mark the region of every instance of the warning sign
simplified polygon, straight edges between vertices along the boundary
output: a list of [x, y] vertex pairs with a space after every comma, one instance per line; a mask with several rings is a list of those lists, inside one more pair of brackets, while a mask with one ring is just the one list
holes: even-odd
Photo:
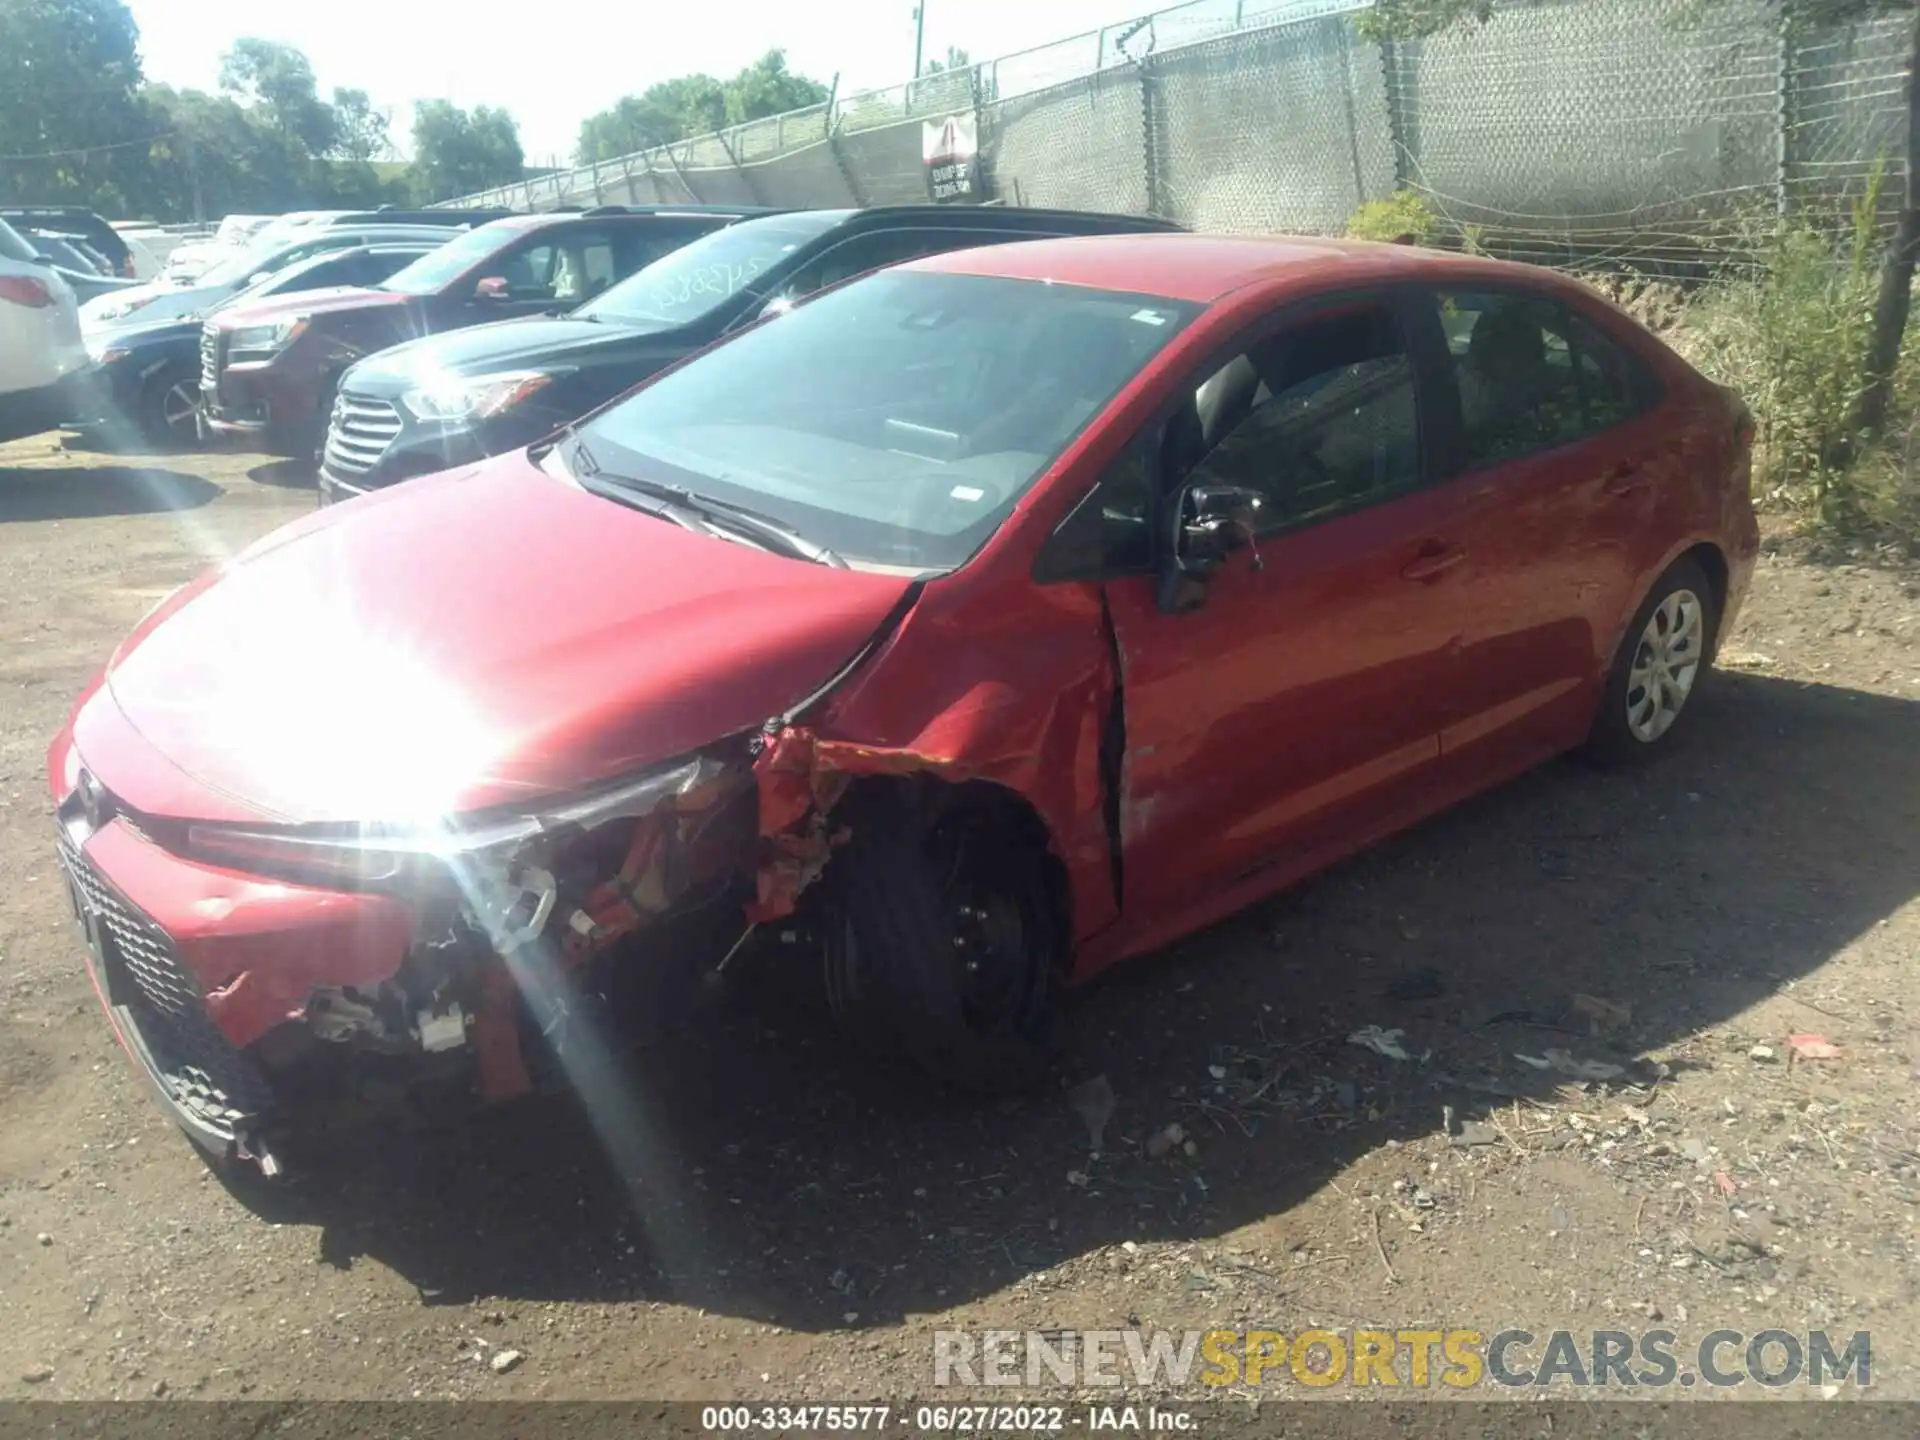
[[973, 115], [964, 115], [923, 122], [923, 153], [929, 197], [936, 202], [976, 202], [984, 198], [979, 162], [977, 121]]

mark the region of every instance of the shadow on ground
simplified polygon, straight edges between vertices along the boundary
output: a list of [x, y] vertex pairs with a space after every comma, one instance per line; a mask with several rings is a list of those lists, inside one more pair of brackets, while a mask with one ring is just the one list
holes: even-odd
[[220, 487], [204, 479], [177, 471], [140, 466], [109, 465], [86, 468], [62, 467], [0, 467], [0, 523], [144, 514], [193, 509], [207, 504], [222, 493]]
[[288, 488], [313, 488], [317, 483], [317, 470], [310, 461], [289, 458], [271, 461], [253, 467], [248, 470], [248, 478], [257, 483]]
[[[481, 1122], [350, 1142], [306, 1188], [276, 1198], [272, 1218], [320, 1226], [321, 1259], [342, 1267], [371, 1256], [416, 1284], [427, 1304], [491, 1297], [594, 1301], [665, 1299], [806, 1330], [890, 1321], [990, 1294], [1029, 1272], [1121, 1240], [1204, 1239], [1289, 1209], [1376, 1146], [1433, 1133], [1444, 1101], [1468, 1118], [1522, 1095], [1548, 1099], [1561, 1078], [1516, 1065], [1512, 1052], [1558, 1046], [1623, 1064], [1731, 1015], [1809, 972], [1920, 889], [1920, 705], [1839, 689], [1729, 674], [1702, 695], [1691, 742], [1653, 767], [1621, 777], [1555, 764], [1344, 865], [1273, 903], [1114, 973], [1070, 1007], [1062, 1088], [1006, 1105], [930, 1095], [843, 1052], [814, 1013], [779, 1000], [724, 1017], [647, 1056], [623, 1140], [632, 1190], [568, 1102], [531, 1104]], [[1557, 1015], [1577, 990], [1630, 1004], [1634, 1019], [1613, 1050], [1588, 1035], [1492, 1018], [1518, 1011]], [[1119, 1099], [1097, 1164], [1063, 1087], [1103, 1073]], [[1202, 1107], [1214, 1084], [1243, 1085], [1256, 1075], [1270, 1083], [1245, 1132]], [[1420, 1065], [1377, 1057], [1345, 1039], [1364, 1024], [1403, 1029]], [[1143, 1138], [1176, 1119], [1199, 1139], [1197, 1157], [1146, 1158]]]
[[191, 444], [158, 440], [146, 434], [133, 420], [117, 417], [94, 424], [68, 426], [60, 438], [61, 450], [73, 454], [94, 454], [124, 456], [174, 455], [194, 453], [199, 447]]

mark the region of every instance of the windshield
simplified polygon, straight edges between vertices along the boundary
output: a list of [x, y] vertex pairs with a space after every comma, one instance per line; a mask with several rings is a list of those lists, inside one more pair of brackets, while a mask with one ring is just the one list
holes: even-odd
[[250, 245], [240, 252], [208, 268], [197, 277], [195, 284], [214, 286], [244, 281], [257, 272], [275, 270], [302, 256], [275, 245]]
[[1026, 490], [1109, 401], [1197, 312], [1178, 302], [1034, 281], [907, 271], [884, 271], [826, 294], [711, 351], [601, 414], [579, 431], [607, 481], [621, 476], [678, 486], [770, 518], [854, 563], [930, 572], [959, 566], [994, 532]]
[[837, 225], [840, 212], [812, 212], [743, 222], [712, 232], [662, 257], [574, 311], [575, 318], [603, 318], [662, 327], [679, 327], [700, 319], [780, 265], [792, 254]]
[[453, 235], [446, 243], [387, 278], [378, 288], [410, 295], [436, 294], [469, 269], [526, 234], [528, 228], [518, 225], [494, 227], [490, 225]]

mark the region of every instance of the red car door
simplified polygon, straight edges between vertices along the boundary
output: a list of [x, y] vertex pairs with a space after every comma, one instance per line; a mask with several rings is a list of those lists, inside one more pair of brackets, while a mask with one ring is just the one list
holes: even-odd
[[1658, 383], [1630, 351], [1556, 297], [1516, 286], [1438, 291], [1436, 312], [1446, 343], [1452, 389], [1436, 404], [1451, 424], [1450, 463], [1472, 506], [1461, 522], [1461, 537], [1472, 558], [1471, 605], [1441, 739], [1448, 770], [1470, 784], [1492, 782], [1583, 739], [1620, 620], [1633, 604], [1656, 494], [1668, 488], [1682, 460], [1666, 420], [1654, 410]]
[[1158, 459], [1163, 497], [1184, 482], [1246, 486], [1264, 498], [1257, 545], [1232, 555], [1208, 583], [1198, 608], [1166, 614], [1151, 574], [1108, 581], [1106, 591], [1120, 656], [1125, 728], [1121, 812], [1124, 907], [1133, 923], [1152, 923], [1274, 863], [1300, 862], [1359, 843], [1416, 797], [1437, 763], [1445, 678], [1464, 622], [1457, 599], [1466, 565], [1453, 535], [1459, 496], [1427, 487], [1428, 459], [1422, 440], [1427, 363], [1417, 364], [1395, 296], [1332, 300], [1257, 331], [1183, 379]]

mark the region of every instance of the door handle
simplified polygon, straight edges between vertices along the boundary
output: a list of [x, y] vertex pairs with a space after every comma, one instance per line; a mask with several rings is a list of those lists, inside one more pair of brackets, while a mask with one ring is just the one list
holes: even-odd
[[1423, 546], [1420, 554], [1401, 570], [1402, 577], [1410, 581], [1423, 582], [1434, 579], [1467, 560], [1467, 552], [1464, 547], [1446, 542], [1435, 541]]
[[1602, 484], [1604, 493], [1615, 497], [1633, 494], [1647, 489], [1651, 483], [1638, 462], [1617, 464], [1605, 473]]

